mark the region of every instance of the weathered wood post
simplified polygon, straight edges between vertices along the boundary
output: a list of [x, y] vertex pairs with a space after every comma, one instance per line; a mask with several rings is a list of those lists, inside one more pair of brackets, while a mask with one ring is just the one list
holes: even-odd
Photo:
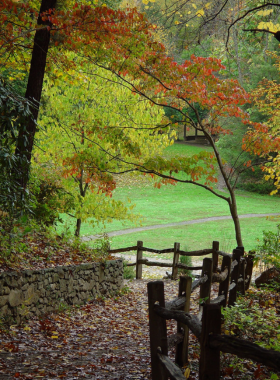
[[204, 257], [203, 262], [202, 276], [207, 275], [208, 277], [207, 281], [200, 285], [200, 299], [202, 302], [207, 304], [210, 303], [211, 288], [213, 269], [213, 263], [212, 258], [205, 258]]
[[[240, 269], [238, 281], [238, 291], [243, 295], [245, 295], [245, 275], [246, 261], [244, 257], [241, 257], [240, 264]], [[242, 283], [241, 281], [242, 279]]]
[[221, 309], [219, 305], [213, 304], [205, 304], [203, 307], [202, 324], [201, 343], [201, 350], [199, 368], [199, 380], [220, 380], [220, 353], [219, 349], [210, 348], [209, 343], [209, 334], [221, 334]]
[[219, 287], [219, 291], [218, 296], [223, 295], [225, 296], [225, 300], [223, 302], [222, 300], [221, 306], [226, 307], [228, 298], [229, 285], [230, 281], [231, 263], [231, 256], [227, 255], [229, 256], [224, 256], [223, 259], [222, 263], [221, 272], [222, 272], [226, 269], [224, 268], [228, 268], [228, 275], [226, 279], [222, 282], [220, 283]]
[[219, 246], [219, 242], [217, 241], [213, 241], [212, 245], [213, 253], [212, 251], [213, 267], [213, 272], [215, 273], [217, 271], [218, 265], [218, 261], [219, 255], [218, 257]]
[[[228, 306], [233, 306], [236, 301], [237, 296], [237, 292], [238, 280], [240, 268], [240, 261], [242, 254], [242, 253], [240, 250], [236, 249], [233, 250], [232, 258], [232, 262], [233, 264], [235, 260], [237, 261], [237, 265], [235, 265], [231, 274], [231, 282], [229, 294]], [[234, 285], [235, 283], [235, 287]]]
[[163, 355], [168, 355], [167, 330], [166, 325], [166, 321], [155, 313], [154, 308], [155, 303], [160, 304], [158, 305], [165, 308], [164, 293], [164, 283], [161, 281], [148, 282], [148, 295], [149, 317], [150, 339], [151, 362], [152, 372], [152, 380], [167, 380], [168, 378], [166, 372], [163, 368], [157, 354], [158, 352], [158, 348], [160, 348]]
[[141, 241], [137, 241], [137, 246], [136, 263], [136, 279], [142, 279], [142, 264], [139, 263], [139, 259], [140, 261], [143, 257], [143, 252], [142, 248], [143, 246], [143, 242]]
[[174, 246], [174, 254], [173, 258], [172, 275], [172, 280], [175, 280], [177, 278], [178, 274], [178, 269], [177, 265], [179, 261], [179, 257], [180, 243], [176, 243], [175, 241]]
[[237, 245], [236, 250], [239, 250], [241, 252], [241, 256], [245, 256], [244, 255], [245, 250], [243, 246], [238, 246]]
[[[188, 363], [188, 355], [189, 333], [189, 329], [187, 325], [178, 322], [177, 327], [177, 332], [184, 331], [184, 336], [183, 341], [177, 344], [176, 348], [175, 363], [182, 367]], [[179, 289], [178, 297], [183, 296], [187, 299], [183, 308], [184, 312], [189, 312], [190, 308], [190, 301], [192, 282], [192, 278], [188, 276], [180, 276]]]
[[245, 271], [245, 281], [246, 279], [245, 286], [245, 290], [248, 290], [250, 286], [252, 274], [253, 272], [253, 268], [254, 252], [249, 251], [249, 255], [245, 257], [247, 263]]

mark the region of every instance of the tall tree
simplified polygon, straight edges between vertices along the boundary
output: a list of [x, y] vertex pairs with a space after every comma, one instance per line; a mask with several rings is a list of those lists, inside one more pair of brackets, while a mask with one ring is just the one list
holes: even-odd
[[[249, 130], [243, 140], [243, 148], [252, 153], [264, 158], [268, 161], [262, 167], [265, 174], [265, 179], [274, 181], [275, 188], [272, 192], [273, 195], [278, 192], [280, 188], [280, 157], [279, 153], [280, 149], [280, 128], [279, 130], [280, 112], [279, 106], [280, 102], [280, 84], [275, 80], [271, 80], [263, 79], [252, 93], [254, 103], [256, 108], [267, 117], [266, 125], [259, 126], [257, 129]], [[275, 57], [276, 63], [275, 65], [280, 73], [280, 57], [274, 53], [269, 53]]]
[[16, 146], [16, 156], [21, 157], [25, 157], [27, 165], [21, 168], [21, 184], [23, 188], [25, 188], [28, 180], [29, 166], [31, 159], [31, 155], [33, 147], [39, 110], [39, 105], [41, 98], [44, 76], [46, 67], [47, 57], [50, 41], [50, 33], [52, 26], [51, 17], [54, 12], [57, 0], [42, 0], [37, 22], [38, 27], [35, 33], [30, 67], [28, 80], [25, 97], [32, 102], [36, 103], [36, 107], [32, 107], [32, 115], [27, 122], [28, 123], [20, 128]]
[[[137, 163], [140, 158], [145, 161], [149, 158], [162, 154], [164, 148], [171, 143], [172, 132], [168, 128], [160, 133], [155, 132], [161, 124], [164, 113], [162, 109], [153, 106], [146, 100], [132, 93], [126, 88], [114, 82], [114, 76], [99, 68], [94, 68], [87, 65], [84, 69], [86, 73], [80, 72], [80, 77], [73, 80], [66, 75], [62, 76], [59, 84], [55, 86], [49, 77], [46, 81], [39, 123], [41, 128], [37, 135], [37, 149], [35, 149], [36, 164], [40, 163], [48, 166], [60, 168], [62, 175], [66, 177], [64, 185], [75, 201], [75, 207], [71, 214], [76, 218], [76, 236], [79, 236], [82, 221], [90, 219], [93, 225], [119, 219], [117, 220], [133, 219], [128, 205], [128, 201], [124, 203], [115, 201], [111, 196], [116, 185], [116, 177], [109, 173], [124, 173], [131, 170], [132, 163]], [[124, 162], [129, 161], [130, 165]]]
[[[22, 3], [15, 3], [11, 0], [4, 0], [0, 6], [0, 19], [1, 23], [0, 46], [1, 63], [9, 63], [17, 52], [26, 49], [32, 49], [32, 54], [26, 93], [26, 97], [37, 104], [32, 111], [33, 115], [25, 126], [20, 131], [17, 142], [16, 155], [26, 157], [26, 163], [30, 163], [36, 129], [36, 123], [38, 116], [39, 103], [41, 98], [45, 71], [51, 69], [56, 65], [62, 66], [62, 70], [75, 69], [75, 62], [67, 59], [66, 52], [70, 50], [78, 51], [84, 57], [85, 61], [92, 60], [96, 63], [110, 60], [113, 66], [129, 54], [142, 53], [150, 36], [151, 27], [147, 23], [143, 16], [135, 10], [115, 10], [102, 6], [88, 6], [77, 2], [67, 9], [58, 10], [54, 8], [57, 4], [56, 0], [42, 0], [39, 13], [30, 6], [32, 2]], [[28, 178], [28, 164], [22, 168], [21, 184], [25, 188]], [[29, 41], [35, 31], [34, 42]], [[50, 43], [53, 50], [51, 56], [49, 52]], [[34, 18], [38, 16], [36, 23]]]

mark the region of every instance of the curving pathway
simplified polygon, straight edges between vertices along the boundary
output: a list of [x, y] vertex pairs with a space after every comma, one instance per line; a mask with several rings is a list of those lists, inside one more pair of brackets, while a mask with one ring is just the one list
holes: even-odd
[[[119, 236], [132, 233], [145, 231], [150, 230], [163, 228], [180, 226], [196, 224], [212, 221], [225, 220], [232, 219], [232, 216], [217, 216], [215, 217], [210, 217], [197, 219], [186, 221], [171, 223], [164, 224], [160, 224], [148, 226], [132, 228], [109, 232], [107, 233], [108, 237]], [[249, 214], [239, 215], [239, 219], [248, 218], [260, 217], [275, 216], [280, 215], [280, 213], [269, 213], [267, 214]], [[89, 236], [82, 237], [82, 241], [89, 241], [94, 240], [100, 237], [102, 235], [91, 235]]]

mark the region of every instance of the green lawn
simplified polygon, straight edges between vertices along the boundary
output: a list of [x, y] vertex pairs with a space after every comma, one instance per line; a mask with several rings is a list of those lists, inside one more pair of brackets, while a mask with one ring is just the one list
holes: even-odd
[[[190, 184], [164, 185], [159, 189], [155, 188], [148, 179], [128, 177], [114, 193], [114, 198], [126, 202], [128, 198], [136, 205], [134, 212], [143, 215], [143, 221], [135, 224], [131, 222], [123, 223], [118, 221], [114, 221], [103, 228], [94, 228], [89, 224], [83, 223], [80, 235], [90, 235], [119, 230], [126, 228], [185, 221], [189, 220], [214, 216], [230, 215], [227, 202], [217, 197], [208, 191]], [[171, 228], [151, 230], [112, 238], [112, 247], [134, 245], [137, 240], [143, 240], [145, 245], [149, 243], [151, 247], [160, 248], [171, 246], [176, 241], [188, 246], [188, 249], [196, 249], [208, 247], [212, 240], [220, 240], [226, 248], [235, 246], [233, 222], [229, 220], [221, 221]], [[242, 191], [236, 191], [239, 215], [253, 213], [263, 214], [280, 212], [280, 197], [259, 194]], [[264, 230], [270, 229], [277, 224], [277, 221], [268, 221], [264, 218], [255, 218], [253, 219], [243, 219], [241, 223], [245, 248], [250, 249], [256, 245], [256, 240]], [[186, 155], [198, 153], [201, 148], [182, 144], [175, 144], [166, 150], [166, 156], [171, 156], [175, 154]], [[64, 220], [68, 220], [68, 225], [74, 222], [64, 216]], [[225, 191], [220, 194], [226, 195]]]
[[[110, 237], [111, 248], [117, 248], [136, 245], [137, 240], [142, 240], [145, 246], [158, 249], [168, 248], [172, 248], [175, 242], [180, 242], [182, 250], [194, 250], [208, 248], [212, 248], [212, 241], [216, 240], [220, 242], [220, 249], [227, 252], [231, 252], [236, 246], [234, 235], [233, 221], [229, 220], [222, 221], [213, 221], [200, 224], [182, 226], [158, 229], [140, 232], [114, 237]], [[243, 233], [244, 246], [247, 251], [256, 247], [258, 237], [262, 237], [262, 230], [276, 230], [276, 226], [280, 221], [263, 218], [252, 218], [248, 219], [241, 219], [241, 226]]]

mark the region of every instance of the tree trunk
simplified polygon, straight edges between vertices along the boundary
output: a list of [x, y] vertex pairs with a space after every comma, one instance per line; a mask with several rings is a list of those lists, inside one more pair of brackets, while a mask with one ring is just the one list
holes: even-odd
[[234, 223], [236, 240], [238, 246], [243, 246], [241, 231], [240, 225], [240, 221], [238, 216], [236, 199], [235, 195], [234, 188], [231, 184], [228, 177], [224, 166], [222, 162], [221, 158], [214, 141], [210, 135], [204, 130], [203, 129], [204, 134], [208, 140], [214, 151], [214, 152], [220, 171], [225, 183], [231, 197], [226, 199], [229, 205], [231, 215]]
[[[19, 134], [15, 153], [20, 158], [19, 162], [24, 163], [23, 167], [18, 168], [20, 173], [21, 173], [19, 183], [25, 188], [28, 180], [29, 170], [36, 129], [36, 124], [39, 111], [39, 104], [41, 97], [48, 50], [50, 39], [50, 30], [46, 27], [51, 27], [50, 21], [42, 21], [40, 14], [37, 23], [38, 25], [42, 25], [42, 29], [37, 30], [35, 34], [34, 41], [31, 63], [27, 87], [25, 97], [29, 100], [35, 102], [35, 107], [32, 108], [32, 117], [30, 117], [26, 124], [19, 132]], [[42, 0], [40, 9], [40, 13], [55, 8], [57, 0]], [[45, 27], [44, 29], [43, 25], [47, 26]]]
[[80, 236], [81, 223], [81, 221], [82, 223], [81, 218], [78, 218], [76, 222], [76, 225], [75, 236], [78, 237]]
[[238, 47], [238, 33], [236, 28], [234, 25], [233, 30], [233, 38], [235, 54], [236, 61], [238, 72], [238, 79], [241, 86], [243, 87], [244, 82], [243, 79], [242, 71], [241, 66], [241, 61], [239, 56]]
[[237, 207], [235, 195], [234, 190], [231, 193], [231, 197], [230, 212], [234, 223], [235, 229], [235, 234], [236, 238], [237, 246], [243, 247], [242, 237], [241, 233], [240, 222], [237, 211]]

